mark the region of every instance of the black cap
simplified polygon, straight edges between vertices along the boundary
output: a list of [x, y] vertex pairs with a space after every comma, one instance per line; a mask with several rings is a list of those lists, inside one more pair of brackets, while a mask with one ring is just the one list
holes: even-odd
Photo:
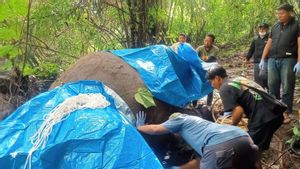
[[206, 75], [206, 79], [209, 80], [213, 79], [217, 76], [219, 76], [223, 78], [227, 77], [227, 74], [225, 69], [221, 66], [216, 66], [218, 67], [215, 67], [207, 71]]
[[293, 6], [288, 3], [283, 3], [285, 4], [281, 4], [277, 9], [278, 10], [284, 10], [289, 12], [293, 11]]
[[261, 23], [257, 26], [260, 28], [269, 28], [269, 24], [265, 23]]

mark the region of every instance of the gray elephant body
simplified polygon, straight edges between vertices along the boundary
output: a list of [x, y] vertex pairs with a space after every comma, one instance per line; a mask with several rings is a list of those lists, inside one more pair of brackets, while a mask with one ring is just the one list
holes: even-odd
[[[131, 110], [136, 113], [140, 110], [144, 110], [147, 116], [146, 123], [153, 124], [158, 124], [166, 121], [172, 112], [183, 110], [163, 102], [154, 98], [156, 105], [157, 106], [146, 109], [133, 98], [139, 87], [145, 87], [144, 83], [135, 69], [133, 68], [120, 58], [108, 52], [97, 52], [85, 56], [80, 59], [57, 79], [51, 86], [50, 89], [68, 82], [74, 82], [80, 80], [98, 80], [102, 82], [117, 93], [128, 105]], [[182, 150], [182, 146], [187, 144], [182, 144], [182, 140], [174, 137], [174, 135], [170, 134], [159, 136], [151, 136], [144, 134], [142, 135], [161, 161], [165, 160], [164, 158], [167, 152], [173, 151], [173, 157], [167, 166], [184, 164], [190, 160], [193, 152], [190, 148]], [[196, 114], [192, 111], [188, 111], [187, 114]]]

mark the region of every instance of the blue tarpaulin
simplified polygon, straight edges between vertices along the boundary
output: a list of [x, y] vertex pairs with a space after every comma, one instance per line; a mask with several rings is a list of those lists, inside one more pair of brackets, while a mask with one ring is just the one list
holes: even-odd
[[[0, 169], [16, 169], [23, 168], [27, 159], [29, 163], [26, 168], [43, 168], [47, 169], [62, 168], [74, 168], [83, 169], [96, 168], [137, 169], [146, 168], [155, 169], [162, 168], [160, 163], [142, 137], [130, 123], [126, 116], [119, 113], [115, 106], [113, 98], [106, 93], [101, 82], [93, 81], [80, 81], [62, 86], [41, 94], [28, 101], [2, 122], [0, 122]], [[93, 106], [90, 102], [84, 103], [85, 100], [76, 100], [82, 108], [72, 109], [71, 113], [64, 117], [53, 126], [45, 143], [39, 147], [33, 152], [30, 160], [28, 160], [28, 155], [33, 146], [34, 142], [33, 137], [53, 112], [61, 110], [66, 110], [61, 108], [64, 104], [73, 99], [81, 95], [89, 96], [92, 94], [101, 94], [105, 99], [105, 103], [110, 103], [102, 108], [86, 108], [84, 104], [91, 104]]]
[[169, 47], [162, 45], [149, 46], [149, 47], [133, 49], [115, 50], [110, 51], [115, 55], [120, 57], [130, 65], [135, 68], [154, 97], [165, 102], [178, 107], [183, 107], [190, 102], [201, 98], [212, 92], [212, 88], [209, 82], [205, 78], [206, 71], [202, 68], [202, 62], [199, 58], [196, 51], [187, 43], [183, 43], [178, 48], [178, 55]]

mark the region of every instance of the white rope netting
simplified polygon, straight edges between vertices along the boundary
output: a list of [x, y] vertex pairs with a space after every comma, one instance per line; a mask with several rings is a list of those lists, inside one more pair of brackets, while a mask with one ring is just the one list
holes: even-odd
[[28, 154], [24, 167], [24, 169], [28, 168], [31, 169], [31, 159], [32, 155], [35, 151], [41, 147], [44, 148], [47, 142], [49, 136], [52, 131], [54, 125], [62, 121], [68, 117], [70, 113], [71, 113], [77, 110], [91, 108], [89, 109], [104, 108], [110, 105], [110, 104], [102, 94], [98, 93], [94, 94], [80, 94], [76, 96], [70, 97], [66, 99], [46, 115], [44, 121], [36, 133], [31, 137], [31, 141], [33, 145]]

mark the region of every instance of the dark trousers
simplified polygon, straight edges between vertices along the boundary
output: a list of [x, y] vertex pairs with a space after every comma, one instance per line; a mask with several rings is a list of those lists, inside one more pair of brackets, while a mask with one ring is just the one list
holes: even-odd
[[254, 145], [254, 144], [249, 136], [243, 136], [241, 137], [235, 138], [225, 142], [215, 145], [208, 146], [204, 148], [203, 155], [203, 156], [200, 163], [200, 168], [207, 169], [243, 169], [254, 169], [255, 167], [255, 162], [257, 161], [258, 149], [256, 145]]
[[268, 89], [268, 82], [267, 71], [265, 74], [263, 73], [260, 74], [259, 63], [254, 63], [254, 81], [258, 84], [265, 89]]
[[278, 128], [282, 125], [284, 117], [281, 115], [267, 123], [255, 128], [249, 128], [249, 130], [248, 132], [250, 136], [256, 145], [259, 147], [260, 151], [267, 150], [269, 149], [269, 146], [274, 133], [275, 133]]

